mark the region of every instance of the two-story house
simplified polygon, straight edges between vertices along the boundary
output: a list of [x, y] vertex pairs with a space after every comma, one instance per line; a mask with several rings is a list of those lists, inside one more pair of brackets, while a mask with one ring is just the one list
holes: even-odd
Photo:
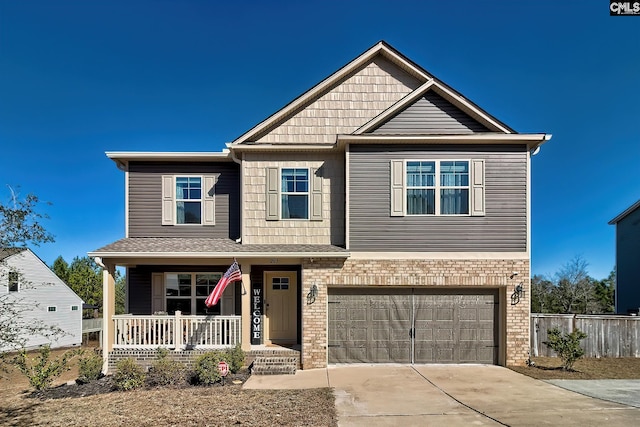
[[[299, 350], [302, 368], [319, 368], [331, 363], [371, 362], [524, 364], [528, 357], [530, 300], [530, 174], [532, 153], [551, 137], [547, 134], [521, 134], [508, 127], [387, 44], [380, 42], [216, 153], [112, 152], [106, 154], [125, 172], [126, 237], [89, 254], [104, 266], [104, 297], [105, 329], [105, 358], [142, 353], [160, 345], [195, 354], [205, 348], [241, 343], [246, 351], [263, 352], [282, 346]], [[208, 310], [203, 301], [235, 258], [239, 262], [243, 280], [227, 288], [220, 303]], [[128, 316], [113, 316], [114, 267], [126, 266]]]

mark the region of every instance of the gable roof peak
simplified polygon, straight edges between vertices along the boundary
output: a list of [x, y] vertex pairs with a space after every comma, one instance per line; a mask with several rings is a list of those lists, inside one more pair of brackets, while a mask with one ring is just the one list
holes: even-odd
[[[516, 132], [505, 124], [501, 122], [482, 109], [455, 90], [412, 61], [384, 40], [380, 40], [357, 57], [276, 112], [237, 138], [229, 144], [229, 149], [237, 145], [254, 141], [286, 121], [290, 117], [320, 96], [347, 76], [362, 67], [374, 61], [380, 55], [422, 83], [419, 89], [422, 93], [434, 89], [441, 95], [458, 107], [463, 109], [474, 118], [495, 132], [510, 134]], [[401, 101], [391, 108], [398, 108], [406, 103]], [[383, 111], [377, 119], [387, 115]], [[419, 96], [420, 95], [413, 93], [406, 97]]]

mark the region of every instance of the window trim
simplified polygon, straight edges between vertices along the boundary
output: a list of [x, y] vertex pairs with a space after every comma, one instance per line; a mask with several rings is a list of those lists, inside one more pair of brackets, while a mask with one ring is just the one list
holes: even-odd
[[[314, 167], [315, 166], [280, 165], [276, 166], [269, 166], [265, 168], [265, 221], [323, 221], [324, 217], [323, 208], [323, 187], [322, 166]], [[306, 219], [302, 218], [282, 218], [282, 169], [306, 169], [308, 172], [308, 189], [307, 193], [308, 209], [308, 216]]]
[[[161, 175], [161, 225], [166, 226], [185, 226], [192, 227], [215, 226], [215, 187], [221, 173], [180, 173], [182, 174]], [[200, 224], [182, 224], [177, 222], [177, 201], [194, 201], [197, 199], [178, 199], [176, 194], [177, 178], [200, 178], [201, 182], [200, 213]]]
[[[279, 214], [280, 220], [289, 221], [309, 221], [311, 214], [311, 168], [307, 167], [297, 167], [283, 167], [279, 168], [279, 194], [280, 210]], [[282, 209], [283, 197], [286, 195], [305, 195], [307, 198], [307, 211], [306, 209], [307, 217], [305, 218], [284, 218]], [[289, 169], [294, 171], [294, 177], [296, 170], [306, 170], [307, 174], [307, 192], [288, 192], [282, 191], [283, 170]]]
[[[456, 158], [421, 158], [390, 159], [390, 217], [455, 217], [486, 216], [485, 205], [485, 166], [486, 160], [466, 157]], [[434, 188], [436, 196], [434, 214], [407, 214], [407, 162], [436, 162], [436, 180]], [[467, 214], [440, 214], [440, 204], [441, 190], [447, 188], [440, 185], [440, 163], [449, 162], [468, 162], [469, 186], [456, 186], [452, 188], [468, 188], [468, 202], [469, 210]]]
[[[174, 225], [182, 227], [183, 226], [202, 226], [204, 218], [204, 175], [179, 174], [173, 176], [174, 195], [173, 199]], [[177, 180], [180, 178], [200, 178], [200, 190], [201, 194], [199, 199], [186, 199], [178, 198], [177, 189]], [[200, 223], [177, 223], [178, 216], [177, 208], [178, 202], [196, 202], [200, 203]]]
[[[448, 217], [462, 217], [471, 216], [472, 209], [471, 206], [471, 185], [472, 181], [471, 174], [472, 163], [471, 159], [466, 158], [452, 159], [404, 159], [404, 174], [405, 182], [403, 194], [404, 202], [404, 210], [406, 216], [426, 216], [431, 217], [435, 216]], [[407, 173], [407, 164], [410, 162], [435, 162], [435, 173], [434, 186], [429, 188], [434, 188], [434, 214], [409, 214], [407, 207], [408, 202], [407, 197], [407, 191], [409, 187], [406, 183]], [[467, 200], [468, 212], [460, 214], [441, 214], [441, 191], [445, 189], [467, 189]], [[467, 162], [468, 185], [464, 186], [443, 186], [441, 183], [441, 162]], [[411, 187], [412, 188], [428, 188], [426, 187]]]

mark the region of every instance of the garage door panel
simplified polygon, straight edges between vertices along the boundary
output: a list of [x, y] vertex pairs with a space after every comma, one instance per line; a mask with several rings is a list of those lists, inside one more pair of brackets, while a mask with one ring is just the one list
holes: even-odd
[[432, 361], [434, 362], [439, 363], [453, 363], [455, 362], [454, 353], [454, 349], [450, 347], [446, 348], [436, 348], [436, 359]]
[[444, 308], [438, 307], [436, 310], [436, 319], [439, 321], [443, 321], [448, 320], [453, 321], [454, 317], [454, 312], [453, 307], [448, 307]]
[[385, 289], [331, 289], [329, 295], [329, 361], [333, 363], [363, 362], [374, 363], [394, 362], [399, 363], [497, 363], [497, 291], [493, 290]]

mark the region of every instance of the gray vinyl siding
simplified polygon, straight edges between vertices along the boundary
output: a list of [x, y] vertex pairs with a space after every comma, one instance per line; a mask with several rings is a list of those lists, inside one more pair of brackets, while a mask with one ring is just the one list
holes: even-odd
[[[424, 146], [355, 145], [350, 147], [349, 168], [350, 204], [349, 209], [350, 251], [374, 251], [481, 252], [526, 251], [527, 228], [526, 219], [527, 150], [525, 146], [488, 146], [468, 145], [452, 146], [448, 145]], [[403, 159], [427, 160], [450, 159], [485, 159], [485, 194], [486, 216], [414, 216], [390, 217], [390, 161]]]
[[373, 131], [373, 134], [434, 134], [490, 132], [487, 128], [434, 92], [430, 91], [407, 108]]
[[[22, 338], [26, 339], [25, 348], [32, 348], [48, 344], [53, 348], [81, 345], [82, 339], [82, 299], [76, 294], [59, 278], [34, 254], [30, 250], [26, 250], [7, 258], [0, 263], [0, 298], [9, 303], [21, 304], [23, 308], [18, 309], [21, 314], [21, 322], [25, 324], [41, 325], [45, 328], [56, 327], [64, 332], [51, 338], [26, 331]], [[20, 273], [20, 284], [19, 291], [8, 293], [6, 272], [8, 267]], [[56, 311], [50, 312], [46, 309], [51, 306], [56, 307]], [[79, 307], [75, 312], [70, 309], [74, 305]], [[0, 345], [0, 351], [9, 350]]]
[[640, 207], [619, 221], [616, 225], [616, 247], [617, 275], [616, 308], [617, 313], [622, 314], [628, 314], [628, 310], [638, 310], [640, 307]]
[[[139, 315], [152, 315], [152, 273], [177, 273], [184, 272], [188, 273], [209, 272], [219, 272], [224, 273], [229, 267], [229, 265], [193, 265], [189, 266], [179, 265], [166, 265], [158, 266], [142, 265], [140, 266], [127, 268], [128, 282], [128, 305], [130, 314]], [[236, 315], [240, 315], [241, 299], [241, 293], [242, 284], [239, 282], [235, 282], [235, 301]]]
[[[129, 237], [187, 237], [238, 238], [240, 234], [239, 168], [237, 164], [228, 162], [220, 163], [182, 163], [148, 162], [131, 162], [129, 168]], [[182, 225], [162, 226], [162, 176], [167, 174], [195, 175], [220, 174], [215, 187], [215, 226]]]

